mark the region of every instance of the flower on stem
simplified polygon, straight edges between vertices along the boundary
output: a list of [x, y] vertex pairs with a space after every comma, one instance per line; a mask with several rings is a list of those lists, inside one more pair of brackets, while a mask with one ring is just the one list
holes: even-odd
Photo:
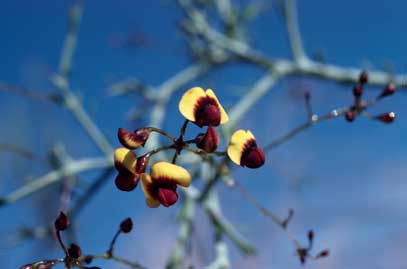
[[141, 176], [142, 184], [142, 188], [144, 193], [146, 197], [146, 204], [150, 207], [154, 208], [159, 206], [160, 204], [166, 207], [168, 207], [176, 203], [178, 199], [178, 195], [176, 191], [178, 185], [184, 187], [188, 187], [191, 181], [191, 177], [188, 171], [182, 167], [171, 163], [165, 162], [158, 162], [152, 165], [150, 174], [144, 173]]
[[56, 219], [54, 223], [55, 229], [58, 231], [62, 231], [66, 230], [70, 223], [69, 224], [69, 220], [67, 216], [62, 210]]
[[395, 120], [396, 116], [397, 115], [393, 112], [388, 112], [390, 113], [384, 113], [377, 116], [374, 118], [377, 120], [387, 124], [391, 123]]
[[219, 143], [219, 138], [217, 133], [214, 127], [210, 126], [209, 125], [205, 134], [202, 133], [198, 135], [195, 139], [196, 146], [201, 149], [208, 153], [212, 153], [216, 150]]
[[120, 231], [123, 233], [128, 233], [132, 230], [133, 226], [133, 223], [131, 218], [127, 218], [121, 222], [120, 225]]
[[149, 130], [146, 128], [140, 128], [136, 130], [133, 132], [131, 132], [122, 128], [118, 128], [118, 138], [121, 144], [125, 147], [129, 149], [135, 149], [145, 145], [145, 144], [149, 137]]
[[77, 259], [78, 258], [81, 256], [81, 250], [79, 246], [75, 244], [72, 243], [70, 246], [70, 248], [68, 250], [69, 257]]
[[258, 147], [256, 140], [253, 134], [248, 130], [237, 130], [232, 136], [229, 144], [227, 149], [227, 153], [230, 159], [236, 164], [250, 168], [258, 168], [262, 166], [265, 161], [265, 157], [264, 153], [261, 148]]
[[132, 151], [126, 148], [117, 148], [114, 153], [114, 164], [119, 173], [115, 179], [115, 183], [118, 189], [124, 191], [131, 191], [136, 187], [138, 183], [140, 178], [140, 174], [144, 172], [147, 164], [146, 156], [137, 157]]
[[394, 83], [389, 83], [383, 90], [381, 94], [379, 95], [379, 99], [380, 98], [384, 97], [389, 96], [395, 93], [396, 89], [396, 87]]
[[182, 115], [188, 120], [193, 122], [200, 127], [205, 126], [217, 126], [225, 123], [229, 120], [228, 116], [214, 93], [210, 88], [205, 91], [199, 87], [193, 87], [186, 92], [182, 97], [179, 103], [179, 109]]

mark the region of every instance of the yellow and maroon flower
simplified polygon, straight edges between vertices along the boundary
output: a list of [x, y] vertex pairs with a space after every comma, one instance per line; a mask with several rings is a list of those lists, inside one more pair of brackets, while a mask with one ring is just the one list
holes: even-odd
[[191, 177], [188, 171], [182, 167], [171, 163], [165, 162], [158, 162], [151, 166], [150, 174], [144, 173], [141, 176], [142, 184], [142, 188], [146, 198], [146, 204], [150, 207], [154, 208], [159, 206], [160, 204], [166, 207], [168, 207], [176, 203], [178, 199], [178, 195], [176, 191], [178, 185], [184, 187], [188, 187], [191, 181]]
[[263, 165], [265, 161], [265, 156], [261, 148], [258, 147], [256, 140], [253, 134], [248, 130], [246, 131], [242, 130], [238, 130], [232, 135], [231, 140], [229, 144], [227, 149], [227, 153], [230, 159], [235, 163], [239, 165], [248, 167], [249, 168], [257, 168]]
[[223, 124], [227, 122], [229, 118], [213, 91], [210, 88], [205, 91], [199, 87], [193, 87], [186, 92], [182, 97], [179, 104], [179, 109], [182, 115], [187, 119], [193, 122], [200, 127], [205, 126], [217, 126]]
[[144, 145], [148, 139], [149, 136], [149, 132], [147, 128], [142, 128], [138, 129], [133, 132], [131, 132], [122, 128], [118, 128], [118, 138], [121, 144], [125, 147], [129, 149], [135, 149], [140, 147]]
[[115, 150], [114, 155], [114, 164], [119, 173], [115, 180], [116, 187], [120, 190], [125, 191], [131, 191], [136, 187], [138, 183], [140, 178], [140, 174], [144, 172], [146, 165], [146, 161], [143, 155], [138, 160], [134, 153], [130, 150], [126, 148], [122, 147]]

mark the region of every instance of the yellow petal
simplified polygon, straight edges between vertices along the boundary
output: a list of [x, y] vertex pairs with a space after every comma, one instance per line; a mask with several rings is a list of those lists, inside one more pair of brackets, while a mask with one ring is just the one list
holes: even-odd
[[119, 171], [128, 172], [135, 174], [135, 169], [137, 161], [137, 158], [135, 154], [130, 150], [126, 148], [122, 147], [121, 148], [117, 148], [114, 152], [114, 162], [115, 166]]
[[224, 124], [224, 123], [228, 122], [229, 118], [227, 114], [217, 98], [215, 94], [211, 89], [207, 89], [205, 93], [206, 93], [206, 95], [214, 99], [217, 103], [220, 110], [221, 117], [220, 124]]
[[206, 95], [203, 89], [199, 87], [194, 87], [185, 92], [181, 99], [179, 103], [179, 110], [182, 115], [187, 119], [194, 122], [195, 120], [195, 106], [197, 102], [200, 98], [205, 97]]
[[182, 167], [168, 162], [156, 162], [151, 168], [151, 176], [153, 181], [173, 183], [185, 187], [189, 186], [191, 182], [191, 177], [188, 171]]
[[160, 203], [159, 200], [158, 200], [154, 198], [154, 194], [151, 193], [151, 188], [153, 183], [150, 175], [146, 173], [143, 173], [141, 176], [142, 189], [144, 193], [146, 199], [145, 200], [148, 207], [153, 208], [159, 207]]
[[235, 163], [239, 165], [241, 164], [241, 159], [246, 142], [252, 139], [255, 139], [254, 135], [248, 130], [247, 131], [243, 130], [237, 130], [239, 131], [234, 132], [232, 136], [227, 149], [227, 153], [230, 159]]

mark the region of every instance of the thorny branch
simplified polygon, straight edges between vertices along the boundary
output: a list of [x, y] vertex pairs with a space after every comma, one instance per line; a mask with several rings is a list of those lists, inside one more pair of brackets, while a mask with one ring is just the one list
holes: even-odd
[[[196, 54], [198, 60], [174, 75], [157, 87], [142, 85], [144, 89], [138, 92], [153, 103], [150, 113], [149, 126], [161, 129], [166, 115], [166, 106], [175, 92], [209, 72], [214, 72], [218, 66], [233, 60], [252, 64], [262, 68], [266, 71], [230, 110], [230, 126], [223, 131], [228, 134], [232, 126], [237, 124], [247, 112], [283, 78], [296, 75], [308, 76], [340, 83], [354, 84], [358, 81], [360, 69], [316, 62], [307, 57], [300, 34], [295, 0], [282, 0], [282, 9], [293, 59], [270, 59], [263, 53], [253, 48], [239, 33], [243, 25], [237, 18], [241, 15], [228, 0], [215, 1], [216, 10], [224, 25], [223, 31], [211, 25], [206, 19], [205, 6], [193, 0], [179, 0], [178, 4], [186, 15], [186, 27], [187, 41], [192, 44], [201, 39], [205, 41], [203, 50], [191, 45], [192, 52]], [[83, 4], [80, 0], [70, 9], [69, 26], [60, 59], [59, 70], [52, 80], [55, 86], [61, 93], [49, 95], [1, 82], [0, 89], [27, 97], [55, 103], [67, 107], [80, 125], [103, 153], [102, 157], [68, 160], [61, 164], [59, 168], [35, 179], [11, 193], [0, 199], [0, 206], [11, 204], [48, 186], [59, 182], [65, 177], [76, 175], [88, 170], [104, 169], [101, 174], [71, 209], [72, 216], [75, 216], [108, 178], [113, 166], [111, 159], [112, 147], [98, 126], [88, 114], [83, 106], [71, 89], [69, 83], [73, 57], [76, 46], [79, 27], [82, 15]], [[285, 231], [298, 250], [304, 250], [287, 229], [292, 214], [286, 219], [280, 219], [277, 215], [261, 206], [239, 183], [230, 179], [230, 169], [227, 161], [216, 165], [216, 173], [207, 178], [205, 186], [202, 190], [192, 187], [184, 192], [186, 197], [179, 213], [180, 231], [166, 268], [176, 268], [183, 263], [186, 253], [186, 247], [193, 231], [192, 225], [197, 205], [203, 206], [214, 229], [216, 257], [207, 268], [211, 269], [230, 268], [230, 262], [228, 256], [228, 248], [223, 239], [226, 234], [245, 254], [253, 253], [254, 250], [223, 215], [215, 186], [219, 179], [224, 179], [228, 184], [237, 189], [257, 208]], [[318, 123], [342, 116], [352, 108], [346, 107], [333, 111], [321, 116], [311, 115], [305, 123], [294, 128], [286, 134], [266, 145], [265, 150], [269, 151], [290, 140], [298, 134]], [[407, 88], [407, 76], [387, 73], [379, 71], [369, 71], [369, 84], [383, 86], [392, 81], [398, 88]], [[104, 254], [95, 257], [106, 259], [112, 259], [127, 265], [131, 268], [138, 268], [138, 264], [134, 264], [115, 256], [108, 256]], [[146, 146], [150, 149], [159, 147], [161, 144], [157, 136], [153, 136]], [[127, 83], [117, 83], [114, 90], [119, 92]]]

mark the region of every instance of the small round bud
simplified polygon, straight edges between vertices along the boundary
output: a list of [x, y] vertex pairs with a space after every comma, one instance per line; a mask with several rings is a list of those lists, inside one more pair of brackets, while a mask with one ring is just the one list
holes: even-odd
[[69, 225], [69, 220], [67, 216], [64, 212], [61, 211], [59, 215], [55, 221], [54, 224], [56, 230], [61, 231], [62, 231], [66, 230]]
[[345, 119], [349, 122], [353, 122], [355, 120], [355, 116], [354, 112], [350, 111], [347, 111], [345, 114]]
[[68, 250], [68, 253], [69, 257], [76, 259], [80, 257], [81, 255], [81, 250], [79, 246], [75, 244], [71, 244]]
[[396, 89], [396, 88], [395, 84], [391, 83], [389, 83], [383, 90], [380, 96], [378, 97], [384, 97], [389, 96], [395, 93]]
[[397, 115], [393, 112], [388, 112], [390, 113], [384, 113], [375, 117], [375, 119], [387, 124], [391, 123], [395, 120], [396, 116]]
[[354, 86], [353, 90], [353, 94], [355, 97], [359, 97], [362, 96], [363, 90], [363, 88], [361, 84], [359, 83], [358, 83]]
[[133, 226], [133, 223], [131, 218], [127, 218], [121, 222], [120, 227], [120, 231], [123, 233], [128, 233], [132, 230]]
[[321, 258], [329, 256], [329, 254], [330, 254], [328, 249], [326, 249], [317, 254], [316, 258]]
[[359, 82], [362, 84], [364, 84], [368, 82], [368, 73], [366, 71], [362, 71], [359, 76]]

